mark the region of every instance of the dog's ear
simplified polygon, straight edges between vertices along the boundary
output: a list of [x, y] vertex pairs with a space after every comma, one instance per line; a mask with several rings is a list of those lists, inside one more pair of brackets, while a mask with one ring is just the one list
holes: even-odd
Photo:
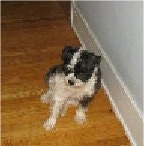
[[74, 53], [78, 51], [78, 48], [75, 48], [71, 46], [67, 46], [63, 48], [65, 49], [62, 50], [61, 58], [64, 64], [69, 64], [74, 54]]
[[97, 64], [101, 65], [100, 64], [101, 60], [101, 56], [95, 56], [96, 65]]
[[98, 56], [92, 53], [91, 54], [89, 61], [90, 63], [89, 64], [93, 65], [91, 64], [95, 65], [93, 64], [100, 66], [101, 58], [101, 56]]

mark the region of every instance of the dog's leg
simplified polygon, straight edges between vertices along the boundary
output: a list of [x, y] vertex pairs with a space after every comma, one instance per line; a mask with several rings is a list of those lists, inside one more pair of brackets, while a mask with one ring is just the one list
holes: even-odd
[[74, 118], [77, 123], [82, 124], [86, 121], [86, 114], [85, 114], [87, 110], [87, 109], [79, 105], [79, 107], [76, 111], [76, 114]]
[[49, 103], [50, 100], [53, 94], [52, 95], [53, 91], [53, 87], [55, 82], [54, 83], [54, 78], [50, 78], [48, 82], [47, 80], [49, 89], [45, 94], [44, 93], [41, 97], [41, 102], [44, 103]]
[[41, 96], [41, 102], [44, 103], [49, 103], [50, 101], [50, 99], [52, 95], [51, 91], [52, 92], [53, 91], [48, 90], [50, 91], [47, 91], [46, 93]]
[[56, 119], [58, 118], [60, 110], [61, 110], [63, 103], [61, 102], [55, 102], [52, 107], [51, 112], [49, 119], [47, 119], [47, 121], [43, 124], [45, 125], [43, 125], [46, 130], [50, 130], [54, 127], [56, 123]]
[[64, 105], [63, 103], [63, 106], [60, 112], [60, 114], [63, 118], [64, 117], [68, 107], [69, 106], [65, 103]]
[[76, 109], [75, 121], [76, 121], [81, 124], [85, 122], [86, 120], [86, 114], [84, 113], [86, 113], [88, 109], [88, 105], [89, 103], [92, 99], [92, 98], [88, 96], [84, 96], [82, 101], [81, 99], [79, 102], [79, 107], [77, 111]]

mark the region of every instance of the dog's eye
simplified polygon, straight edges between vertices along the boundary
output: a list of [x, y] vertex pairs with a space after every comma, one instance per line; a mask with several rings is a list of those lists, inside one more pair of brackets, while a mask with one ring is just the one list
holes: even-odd
[[71, 66], [69, 65], [67, 65], [67, 70], [71, 70]]
[[73, 70], [69, 67], [67, 68], [69, 72], [70, 71]]
[[70, 67], [67, 67], [66, 70], [65, 70], [67, 74], [74, 72], [72, 71], [74, 70]]

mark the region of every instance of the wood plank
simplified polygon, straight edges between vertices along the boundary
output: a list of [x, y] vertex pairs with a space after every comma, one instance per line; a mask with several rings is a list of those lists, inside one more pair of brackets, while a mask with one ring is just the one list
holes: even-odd
[[41, 19], [53, 19], [66, 18], [66, 16], [63, 10], [59, 5], [59, 2], [55, 1], [42, 1], [44, 2], [36, 1], [13, 1], [9, 2], [3, 1], [2, 4], [2, 13], [1, 11], [2, 19], [2, 24], [9, 23], [19, 22], [23, 21], [27, 21]]
[[86, 123], [82, 125], [77, 124], [73, 119], [75, 112], [75, 107], [70, 107], [66, 116], [59, 118], [55, 129], [51, 131], [46, 132], [42, 126], [44, 121], [48, 115], [48, 105], [40, 103], [40, 99], [39, 96], [35, 97], [18, 99], [6, 100], [2, 101], [2, 140], [3, 144], [10, 143], [19, 145], [22, 143], [32, 145], [61, 145], [59, 146], [67, 145], [71, 146], [78, 145], [89, 145], [93, 146], [96, 144], [103, 145], [111, 145], [109, 146], [127, 144], [128, 141], [125, 135], [124, 137], [123, 129], [120, 124], [115, 117], [114, 113], [112, 112], [110, 104], [107, 99], [102, 88], [95, 97], [95, 99], [90, 105], [89, 110], [87, 116], [88, 119]]
[[[65, 117], [60, 117], [57, 122], [56, 127], [51, 131], [45, 131], [42, 125], [49, 115], [48, 109], [49, 105], [40, 103], [40, 96], [48, 89], [44, 82], [43, 76], [49, 67], [61, 62], [60, 56], [62, 48], [66, 45], [80, 46], [80, 43], [76, 36], [71, 28], [70, 23], [65, 15], [59, 2], [48, 2], [47, 9], [48, 7], [47, 13], [41, 9], [46, 8], [44, 3], [40, 1], [40, 5], [24, 2], [21, 3], [17, 2], [2, 2], [2, 49], [1, 53], [2, 63], [2, 73], [1, 77], [2, 83], [1, 119], [1, 130], [2, 146], [87, 146], [113, 146], [130, 145], [130, 144], [125, 134], [122, 126], [115, 116], [104, 90], [101, 88], [95, 97], [94, 101], [90, 104], [86, 123], [79, 125], [74, 121], [75, 107], [70, 107]], [[9, 8], [7, 12], [5, 8]], [[18, 12], [19, 9], [23, 9]], [[38, 8], [41, 11], [37, 11]], [[24, 11], [28, 9], [28, 12]]]
[[[7, 98], [24, 97], [25, 95], [30, 96], [37, 93], [36, 91], [39, 89], [39, 94], [41, 94], [44, 86], [42, 85], [44, 74], [50, 66], [60, 63], [60, 55], [61, 51], [65, 45], [69, 45], [70, 44], [76, 46], [80, 45], [73, 31], [68, 23], [68, 19], [60, 19], [62, 20], [44, 21], [21, 23], [2, 26], [2, 52], [1, 50], [2, 56], [2, 98]], [[27, 90], [32, 90], [29, 94]]]

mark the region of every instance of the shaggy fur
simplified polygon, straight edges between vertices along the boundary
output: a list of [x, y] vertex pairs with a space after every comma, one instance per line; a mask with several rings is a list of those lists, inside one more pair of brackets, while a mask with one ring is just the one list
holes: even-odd
[[56, 123], [56, 119], [57, 119], [59, 115], [64, 116], [64, 115], [69, 104], [73, 104], [79, 107], [76, 111], [75, 119], [78, 123], [82, 123], [86, 121], [86, 116], [85, 114], [87, 110], [88, 104], [93, 98], [95, 93], [97, 92], [100, 87], [101, 83], [101, 76], [100, 65], [101, 57], [99, 56], [94, 55], [94, 53], [88, 52], [88, 51], [81, 48], [74, 48], [70, 46], [63, 48], [61, 57], [62, 59], [62, 64], [54, 66], [50, 68], [46, 75], [46, 81], [48, 85], [49, 89], [46, 94], [42, 95], [41, 99], [43, 103], [50, 103], [50, 117], [48, 118], [44, 124], [44, 129], [48, 130], [52, 129], [55, 125]]

